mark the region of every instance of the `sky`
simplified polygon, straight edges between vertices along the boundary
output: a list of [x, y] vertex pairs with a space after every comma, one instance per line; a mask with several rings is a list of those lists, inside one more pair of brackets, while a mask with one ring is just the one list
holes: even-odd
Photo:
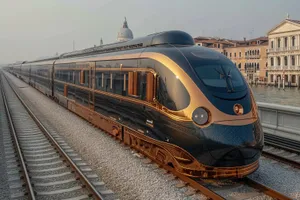
[[57, 53], [72, 52], [74, 40], [76, 50], [98, 45], [102, 37], [104, 44], [116, 42], [117, 33], [122, 26], [126, 15], [129, 27], [133, 32], [135, 38], [147, 35], [156, 32], [168, 30], [182, 30], [194, 36], [214, 36], [232, 39], [252, 38], [266, 35], [268, 31], [285, 19], [288, 13], [291, 19], [300, 19], [300, 0], [294, 0], [189, 0], [152, 0], [148, 1], [140, 0], [21, 0], [0, 0], [0, 64], [18, 61], [33, 60], [45, 56], [51, 56]]

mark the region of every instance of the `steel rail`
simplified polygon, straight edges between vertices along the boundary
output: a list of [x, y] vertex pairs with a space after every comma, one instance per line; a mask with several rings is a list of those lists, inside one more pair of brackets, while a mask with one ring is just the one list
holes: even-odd
[[265, 134], [265, 144], [267, 144], [271, 146], [277, 147], [282, 149], [285, 150], [295, 153], [300, 154], [300, 142], [285, 138], [268, 134]]
[[266, 157], [268, 157], [275, 160], [279, 161], [292, 166], [293, 167], [300, 169], [300, 162], [298, 162], [294, 160], [284, 157], [281, 156], [276, 154], [270, 153], [272, 152], [263, 151], [262, 155]]
[[32, 200], [35, 200], [35, 193], [31, 184], [30, 177], [28, 173], [28, 172], [23, 155], [20, 147], [19, 142], [14, 124], [12, 120], [11, 114], [8, 106], [8, 102], [4, 91], [4, 86], [2, 81], [2, 77], [0, 78], [1, 86], [1, 91], [6, 112], [9, 123], [11, 133], [13, 137], [13, 141], [15, 145], [14, 145], [17, 152], [20, 164], [21, 164], [23, 176], [25, 180], [26, 190], [27, 188], [27, 193], [24, 194], [29, 196], [27, 197]]
[[254, 180], [247, 177], [245, 178], [244, 177], [242, 181], [243, 181], [248, 185], [252, 187], [257, 189], [267, 195], [273, 198], [281, 200], [291, 200], [293, 199], [283, 194], [279, 193], [279, 192], [268, 187], [263, 184], [260, 183], [255, 181]]
[[[298, 154], [299, 156], [300, 152], [298, 146], [300, 147], [300, 143], [299, 142], [284, 138], [277, 136], [269, 135], [268, 133], [265, 138], [265, 144], [269, 145], [270, 146], [284, 150], [288, 152]], [[296, 168], [300, 169], [300, 162], [294, 160], [286, 157], [281, 156], [277, 154], [273, 153], [269, 151], [264, 151], [263, 149], [262, 155], [270, 158], [284, 163], [292, 166]]]
[[79, 179], [84, 183], [84, 185], [91, 193], [90, 197], [92, 197], [96, 199], [103, 200], [105, 199], [97, 190], [93, 185], [81, 171], [67, 154], [61, 147], [55, 139], [54, 139], [46, 128], [33, 112], [31, 110], [20, 96], [13, 87], [10, 83], [5, 75], [4, 76], [7, 82], [10, 87], [22, 104], [32, 118], [51, 143], [53, 144], [58, 151], [61, 156], [66, 159], [66, 160], [70, 166], [74, 171]]
[[197, 191], [200, 191], [200, 193], [211, 199], [216, 200], [224, 200], [225, 198], [216, 193], [203, 185], [200, 183], [196, 181], [191, 178], [181, 174], [175, 170], [175, 169], [171, 167], [166, 165], [167, 166], [161, 166], [161, 165], [159, 166], [169, 171], [174, 175], [189, 185]]

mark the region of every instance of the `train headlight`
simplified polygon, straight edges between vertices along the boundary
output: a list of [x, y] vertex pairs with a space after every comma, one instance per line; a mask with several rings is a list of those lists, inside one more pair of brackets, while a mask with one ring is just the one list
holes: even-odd
[[234, 112], [238, 115], [242, 115], [244, 112], [243, 106], [239, 104], [235, 104], [233, 108]]
[[199, 125], [202, 125], [206, 124], [209, 120], [209, 112], [204, 108], [200, 107], [196, 109], [195, 109], [192, 115], [192, 117], [193, 121]]

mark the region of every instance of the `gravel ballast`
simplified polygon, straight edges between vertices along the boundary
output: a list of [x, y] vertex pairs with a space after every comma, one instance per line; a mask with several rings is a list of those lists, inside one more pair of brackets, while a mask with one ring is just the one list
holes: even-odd
[[261, 157], [260, 162], [260, 166], [258, 170], [249, 176], [251, 178], [258, 182], [259, 182], [280, 192], [289, 196], [294, 199], [300, 199], [300, 170], [287, 165], [276, 161], [265, 157]]
[[42, 115], [46, 116], [48, 123], [55, 127], [60, 135], [65, 138], [65, 140], [93, 169], [98, 175], [104, 181], [108, 188], [114, 191], [120, 199], [161, 199], [159, 200], [168, 199], [176, 200], [179, 199], [205, 199], [207, 198], [199, 194], [187, 197], [184, 193], [189, 188], [175, 188], [178, 181], [164, 174], [164, 171], [152, 164], [147, 164], [134, 152], [128, 147], [123, 145], [98, 129], [93, 127], [87, 122], [76, 115], [58, 105], [50, 99], [20, 80], [10, 74], [6, 73], [8, 76], [30, 102], [31, 106], [34, 105], [34, 112], [38, 112]]

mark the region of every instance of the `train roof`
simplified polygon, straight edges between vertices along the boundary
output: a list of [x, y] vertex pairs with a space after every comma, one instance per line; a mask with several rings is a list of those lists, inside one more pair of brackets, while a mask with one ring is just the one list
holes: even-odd
[[87, 56], [98, 54], [101, 54], [121, 51], [137, 49], [152, 46], [162, 45], [166, 44], [179, 45], [194, 45], [194, 39], [187, 33], [182, 31], [176, 30], [168, 31], [151, 34], [147, 36], [127, 41], [98, 46], [70, 52], [62, 54], [58, 56], [49, 57], [49, 58], [23, 62], [26, 63], [33, 63], [47, 61], [52, 61], [67, 58]]
[[185, 32], [176, 30], [174, 31], [168, 31], [157, 33], [152, 34], [147, 36], [131, 40], [123, 42], [114, 43], [85, 49], [63, 54], [59, 57], [62, 58], [66, 58], [78, 56], [85, 56], [89, 55], [106, 53], [120, 51], [135, 49], [140, 48], [144, 48], [149, 46], [153, 46], [166, 44], [181, 45], [194, 45], [194, 39], [188, 34]]

